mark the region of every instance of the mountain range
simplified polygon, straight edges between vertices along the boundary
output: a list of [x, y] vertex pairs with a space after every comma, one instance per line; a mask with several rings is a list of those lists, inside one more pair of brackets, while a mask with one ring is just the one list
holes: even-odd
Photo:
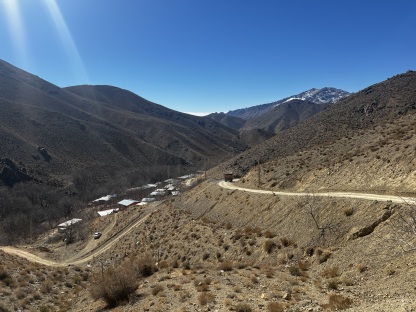
[[93, 179], [100, 182], [112, 180], [116, 176], [134, 174], [138, 180], [144, 180], [153, 174], [163, 177], [173, 173], [178, 174], [194, 171], [208, 165], [213, 165], [230, 156], [232, 150], [241, 152], [250, 146], [241, 140], [238, 132], [206, 117], [198, 117], [178, 112], [146, 100], [126, 90], [110, 86], [95, 86], [89, 85], [61, 88], [0, 60], [0, 183], [10, 186], [21, 181], [35, 180], [41, 183], [59, 185], [63, 187], [70, 185], [73, 176], [83, 172], [88, 174]]
[[[1, 254], [0, 281], [4, 290], [0, 309], [65, 310], [77, 311], [134, 310], [164, 311], [193, 309], [251, 311], [266, 309], [270, 311], [296, 310], [401, 311], [416, 309], [414, 297], [415, 264], [416, 116], [416, 71], [408, 71], [363, 89], [331, 104], [320, 104], [302, 99], [288, 98], [265, 114], [247, 120], [226, 114], [214, 114], [209, 118], [201, 118], [175, 112], [145, 100], [127, 91], [108, 86], [83, 86], [60, 88], [2, 62], [0, 68], [0, 167], [3, 184], [0, 188], [0, 234]], [[96, 211], [116, 207], [116, 202], [91, 207], [70, 201], [87, 181], [102, 185], [108, 181], [123, 187], [146, 174], [151, 169], [161, 169], [157, 179], [177, 167], [193, 169], [193, 164], [203, 163], [205, 150], [217, 148], [224, 153], [214, 159], [220, 165], [211, 167], [196, 183], [182, 188], [180, 195], [141, 206], [136, 206], [99, 218]], [[82, 223], [66, 233], [77, 234], [72, 244], [64, 240], [65, 235], [55, 230], [60, 222], [75, 217], [83, 218]], [[40, 186], [66, 188], [54, 202]], [[271, 114], [276, 122], [266, 119], [253, 127], [262, 125], [269, 130], [250, 128], [246, 125]], [[241, 179], [223, 183], [224, 172], [231, 172]], [[177, 139], [181, 150], [176, 153], [170, 139]], [[129, 198], [140, 199], [143, 193], [128, 193]], [[103, 235], [95, 240], [93, 233], [98, 230]]]
[[323, 110], [329, 105], [335, 103], [351, 94], [339, 89], [326, 87], [321, 89], [314, 88], [296, 95], [291, 96], [271, 103], [252, 106], [247, 108], [234, 110], [227, 113], [218, 113], [210, 114], [209, 117], [229, 127], [240, 131], [242, 136], [244, 132], [261, 129], [265, 134], [264, 139], [271, 135], [287, 129], [302, 122], [317, 113]]
[[228, 115], [241, 118], [245, 120], [249, 120], [259, 116], [263, 115], [272, 110], [281, 104], [288, 102], [292, 100], [301, 100], [311, 102], [317, 104], [325, 104], [334, 103], [338, 101], [343, 98], [347, 97], [350, 93], [346, 91], [334, 88], [327, 87], [319, 89], [314, 88], [296, 95], [293, 95], [277, 101], [271, 103], [252, 106], [251, 107], [234, 110], [227, 113]]

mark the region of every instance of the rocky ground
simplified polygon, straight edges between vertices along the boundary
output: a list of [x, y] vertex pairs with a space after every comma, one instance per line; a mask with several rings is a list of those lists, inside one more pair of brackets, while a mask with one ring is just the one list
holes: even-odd
[[[111, 249], [82, 265], [63, 268], [53, 268], [31, 263], [16, 257], [1, 254], [3, 274], [0, 279], [3, 310], [52, 311], [102, 311], [110, 309], [104, 301], [92, 299], [91, 291], [94, 287], [94, 278], [108, 268], [119, 269], [129, 258], [139, 262], [144, 259], [157, 265], [157, 270], [150, 276], [137, 278], [138, 288], [128, 300], [111, 309], [115, 311], [317, 311], [343, 309], [350, 311], [412, 311], [416, 309], [416, 290], [414, 285], [416, 258], [413, 252], [401, 253], [402, 244], [395, 234], [401, 234], [398, 211], [407, 209], [397, 204], [358, 200], [289, 198], [247, 193], [222, 189], [215, 183], [207, 181], [182, 194], [180, 198], [164, 202], [144, 222], [118, 241]], [[94, 226], [107, 230], [102, 238], [110, 237], [137, 215], [143, 207], [95, 220]], [[62, 259], [62, 255], [78, 252], [96, 241], [92, 240], [66, 247], [59, 243], [47, 250], [38, 247], [30, 251], [50, 260]], [[311, 213], [316, 216], [320, 226], [327, 229], [324, 237], [314, 223]], [[381, 218], [386, 211], [395, 211], [386, 219]]]

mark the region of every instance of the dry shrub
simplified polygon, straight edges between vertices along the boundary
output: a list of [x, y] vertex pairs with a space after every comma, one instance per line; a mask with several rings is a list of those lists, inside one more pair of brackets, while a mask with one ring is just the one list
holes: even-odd
[[293, 276], [300, 276], [301, 274], [299, 267], [295, 266], [290, 266], [289, 269], [289, 273]]
[[359, 273], [362, 273], [368, 270], [368, 267], [366, 265], [362, 264], [358, 264], [356, 268]]
[[231, 261], [224, 261], [219, 265], [218, 269], [220, 270], [227, 271], [232, 271], [233, 267], [233, 265]]
[[284, 237], [281, 237], [283, 238], [280, 238], [280, 240], [283, 246], [286, 247], [290, 246], [291, 242], [288, 238]]
[[239, 303], [241, 304], [237, 304], [234, 308], [235, 311], [238, 312], [251, 312], [252, 310], [252, 309], [249, 304], [243, 303]]
[[310, 257], [313, 256], [314, 252], [315, 252], [315, 248], [313, 247], [307, 247], [305, 250], [305, 255]]
[[201, 293], [198, 297], [198, 300], [201, 306], [204, 306], [214, 301], [214, 295], [210, 292], [203, 292], [205, 293]]
[[267, 306], [267, 311], [270, 312], [282, 312], [284, 311], [284, 307], [281, 303], [277, 302], [270, 302]]
[[263, 247], [264, 250], [269, 254], [271, 253], [273, 249], [276, 245], [274, 241], [269, 239], [270, 240], [265, 241]]
[[164, 287], [161, 285], [156, 285], [152, 290], [152, 292], [151, 290], [152, 295], [156, 296], [157, 295], [164, 290]]
[[301, 271], [307, 271], [309, 268], [310, 267], [310, 263], [308, 261], [304, 260], [299, 260], [298, 262], [298, 266]]
[[9, 287], [14, 287], [16, 283], [16, 281], [11, 274], [4, 269], [5, 268], [1, 266], [0, 269], [0, 282], [3, 282], [3, 284]]
[[253, 284], [257, 284], [259, 281], [258, 277], [254, 276], [256, 275], [252, 275], [251, 274], [250, 279]]
[[169, 268], [169, 262], [165, 260], [161, 261], [158, 263], [158, 268], [161, 269], [165, 269]]
[[348, 308], [352, 305], [352, 301], [350, 298], [334, 293], [332, 293], [327, 296], [329, 300], [328, 304], [323, 305], [324, 308], [334, 310], [343, 310]]
[[130, 261], [115, 269], [113, 268], [106, 269], [102, 274], [98, 274], [93, 277], [93, 281], [90, 290], [91, 295], [95, 299], [103, 299], [109, 307], [113, 307], [129, 300], [130, 295], [134, 293], [138, 286], [138, 277], [135, 268]]
[[339, 268], [337, 267], [329, 267], [327, 268], [326, 268], [322, 271], [321, 276], [327, 278], [334, 278], [340, 276]]
[[338, 288], [339, 282], [337, 279], [333, 279], [329, 280], [329, 281], [327, 285], [328, 289], [335, 290], [339, 289]]
[[354, 210], [354, 209], [350, 207], [347, 207], [343, 209], [343, 212], [345, 216], [351, 216], [353, 214]]
[[262, 267], [262, 269], [261, 269], [263, 273], [267, 278], [271, 278], [273, 277], [275, 272], [275, 268], [272, 266], [264, 266], [266, 267]]
[[44, 281], [41, 286], [40, 291], [43, 294], [48, 294], [52, 291], [53, 287], [53, 285], [52, 281], [48, 280], [46, 281]]
[[266, 238], [274, 238], [276, 236], [275, 233], [269, 230], [267, 230], [263, 232], [263, 236]]
[[150, 254], [145, 254], [143, 255], [138, 257], [131, 260], [134, 264], [139, 275], [143, 277], [147, 277], [153, 275], [153, 273], [157, 271], [157, 267], [153, 258]]
[[330, 257], [331, 256], [331, 252], [327, 251], [324, 252], [323, 252], [319, 255], [318, 256], [318, 261], [319, 263], [323, 263], [327, 261]]
[[5, 270], [3, 266], [1, 266], [0, 269], [0, 281], [2, 281], [7, 278], [10, 277], [10, 274]]
[[232, 306], [232, 300], [229, 298], [225, 298], [224, 301], [224, 305], [227, 307]]

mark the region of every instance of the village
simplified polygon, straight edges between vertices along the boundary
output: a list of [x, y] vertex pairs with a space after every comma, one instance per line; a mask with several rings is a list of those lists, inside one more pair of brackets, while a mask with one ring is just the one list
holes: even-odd
[[[176, 196], [180, 195], [181, 191], [189, 187], [197, 181], [201, 174], [199, 171], [198, 173], [181, 176], [176, 179], [172, 178], [159, 182], [146, 184], [139, 187], [130, 188], [121, 194], [111, 194], [103, 196], [94, 200], [87, 205], [96, 213], [94, 218], [100, 218], [129, 209], [138, 209], [150, 203], [155, 202], [162, 201], [171, 196]], [[84, 219], [80, 217], [74, 217], [57, 225], [57, 232], [63, 235], [63, 241], [67, 243], [72, 243], [74, 239], [68, 239], [68, 232], [72, 238], [73, 228], [81, 224]], [[99, 239], [102, 233], [98, 230], [92, 233], [93, 239]]]

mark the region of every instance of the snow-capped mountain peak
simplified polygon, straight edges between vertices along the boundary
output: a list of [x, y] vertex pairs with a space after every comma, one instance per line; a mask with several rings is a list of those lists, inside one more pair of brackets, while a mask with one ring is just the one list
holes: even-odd
[[326, 87], [321, 89], [314, 88], [294, 96], [284, 99], [283, 102], [277, 102], [274, 106], [280, 105], [282, 103], [288, 102], [295, 99], [309, 101], [317, 104], [321, 104], [334, 103], [345, 97], [349, 95], [349, 93], [339, 89]]
[[350, 93], [343, 90], [338, 89], [329, 87], [325, 87], [320, 89], [314, 88], [296, 95], [291, 96], [271, 103], [258, 105], [246, 108], [234, 110], [227, 113], [228, 115], [238, 117], [247, 120], [261, 115], [268, 112], [279, 105], [293, 100], [302, 100], [312, 102], [316, 104], [325, 104], [334, 103], [338, 101], [343, 98], [347, 97]]

